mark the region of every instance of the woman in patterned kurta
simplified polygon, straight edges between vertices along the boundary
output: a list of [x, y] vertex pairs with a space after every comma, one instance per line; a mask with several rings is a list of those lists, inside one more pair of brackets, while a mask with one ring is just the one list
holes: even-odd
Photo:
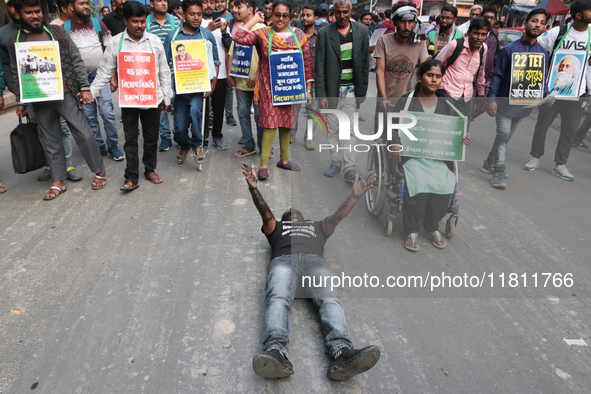
[[[298, 165], [289, 161], [289, 141], [291, 128], [295, 128], [297, 115], [300, 108], [300, 104], [273, 106], [269, 64], [269, 53], [268, 49], [271, 26], [253, 31], [249, 29], [257, 23], [265, 22], [262, 14], [258, 13], [248, 22], [237, 30], [233, 39], [237, 44], [255, 46], [259, 56], [259, 65], [257, 85], [260, 114], [259, 125], [265, 128], [261, 150], [261, 164], [258, 175], [260, 180], [268, 177], [268, 171], [267, 166], [274, 139], [278, 128], [280, 135], [280, 161], [276, 164], [280, 168], [296, 171], [300, 169]], [[284, 50], [299, 49], [288, 27], [289, 17], [291, 13], [291, 6], [286, 0], [274, 2], [273, 17], [273, 25], [275, 29], [272, 40], [272, 53]], [[303, 54], [306, 85], [308, 101], [312, 100], [311, 91], [314, 77], [312, 61], [305, 33], [296, 28], [294, 32], [299, 41]], [[289, 15], [286, 20], [285, 15]]]

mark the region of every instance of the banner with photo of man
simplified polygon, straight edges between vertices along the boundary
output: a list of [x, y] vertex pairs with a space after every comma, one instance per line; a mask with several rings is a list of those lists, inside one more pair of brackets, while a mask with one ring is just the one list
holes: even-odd
[[211, 90], [208, 62], [208, 57], [206, 47], [204, 40], [176, 40], [171, 43], [172, 49], [176, 94], [183, 94], [203, 92], [207, 92]]
[[63, 79], [60, 60], [59, 43], [50, 41], [42, 41], [40, 42], [23, 42], [15, 44], [17, 62], [19, 70], [18, 74], [20, 93], [21, 95], [20, 102], [25, 103], [29, 103], [42, 101], [63, 100], [64, 96], [63, 87]]
[[586, 65], [586, 54], [577, 51], [559, 50], [555, 53], [550, 70], [550, 77], [548, 83], [550, 92], [557, 92], [556, 98], [566, 100], [578, 100], [579, 96], [579, 91], [583, 73], [583, 69]]

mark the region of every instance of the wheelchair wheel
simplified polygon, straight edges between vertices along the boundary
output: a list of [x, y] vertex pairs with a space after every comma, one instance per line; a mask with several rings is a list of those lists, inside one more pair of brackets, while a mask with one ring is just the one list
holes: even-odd
[[375, 146], [372, 146], [368, 157], [367, 168], [368, 172], [373, 171], [377, 176], [377, 183], [365, 193], [367, 208], [371, 215], [376, 218], [380, 216], [385, 206], [388, 188], [388, 176], [386, 168], [385, 156], [382, 150]]
[[458, 220], [458, 216], [454, 215], [450, 215], [446, 223], [445, 231], [447, 238], [451, 240], [454, 236], [455, 232], [455, 230]]
[[392, 217], [388, 217], [387, 222], [385, 228], [385, 235], [386, 237], [390, 237], [392, 233], [393, 229], [393, 221], [394, 221]]

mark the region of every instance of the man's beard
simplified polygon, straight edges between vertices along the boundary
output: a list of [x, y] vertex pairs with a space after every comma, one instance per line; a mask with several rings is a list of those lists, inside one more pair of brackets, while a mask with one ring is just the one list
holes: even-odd
[[526, 28], [526, 32], [528, 36], [533, 38], [537, 38], [543, 33], [541, 32], [537, 34], [533, 33], [532, 29]]
[[23, 19], [19, 20], [19, 24], [22, 29], [29, 31], [36, 34], [39, 34], [43, 32], [43, 24], [42, 24], [37, 28], [34, 27], [23, 20], [21, 20]]
[[88, 20], [90, 17], [90, 12], [88, 15], [77, 11], [74, 11], [74, 13], [77, 17], [81, 19]]
[[452, 25], [453, 24], [441, 24], [440, 22], [440, 29], [441, 31], [445, 31], [449, 29]]
[[554, 88], [561, 88], [565, 86], [573, 80], [572, 76], [566, 72], [562, 71], [563, 72], [558, 72], [556, 76]]

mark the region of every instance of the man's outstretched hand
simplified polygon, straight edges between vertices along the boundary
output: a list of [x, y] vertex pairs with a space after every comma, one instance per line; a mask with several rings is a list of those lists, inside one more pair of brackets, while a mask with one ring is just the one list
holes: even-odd
[[256, 173], [255, 167], [252, 163], [250, 169], [246, 164], [242, 164], [242, 171], [245, 176], [245, 178], [247, 183], [251, 189], [255, 189], [257, 186], [258, 179]]
[[355, 181], [352, 187], [353, 194], [356, 198], [360, 198], [364, 194], [377, 182], [377, 176], [371, 171], [360, 181], [359, 176], [357, 173], [356, 176]]

